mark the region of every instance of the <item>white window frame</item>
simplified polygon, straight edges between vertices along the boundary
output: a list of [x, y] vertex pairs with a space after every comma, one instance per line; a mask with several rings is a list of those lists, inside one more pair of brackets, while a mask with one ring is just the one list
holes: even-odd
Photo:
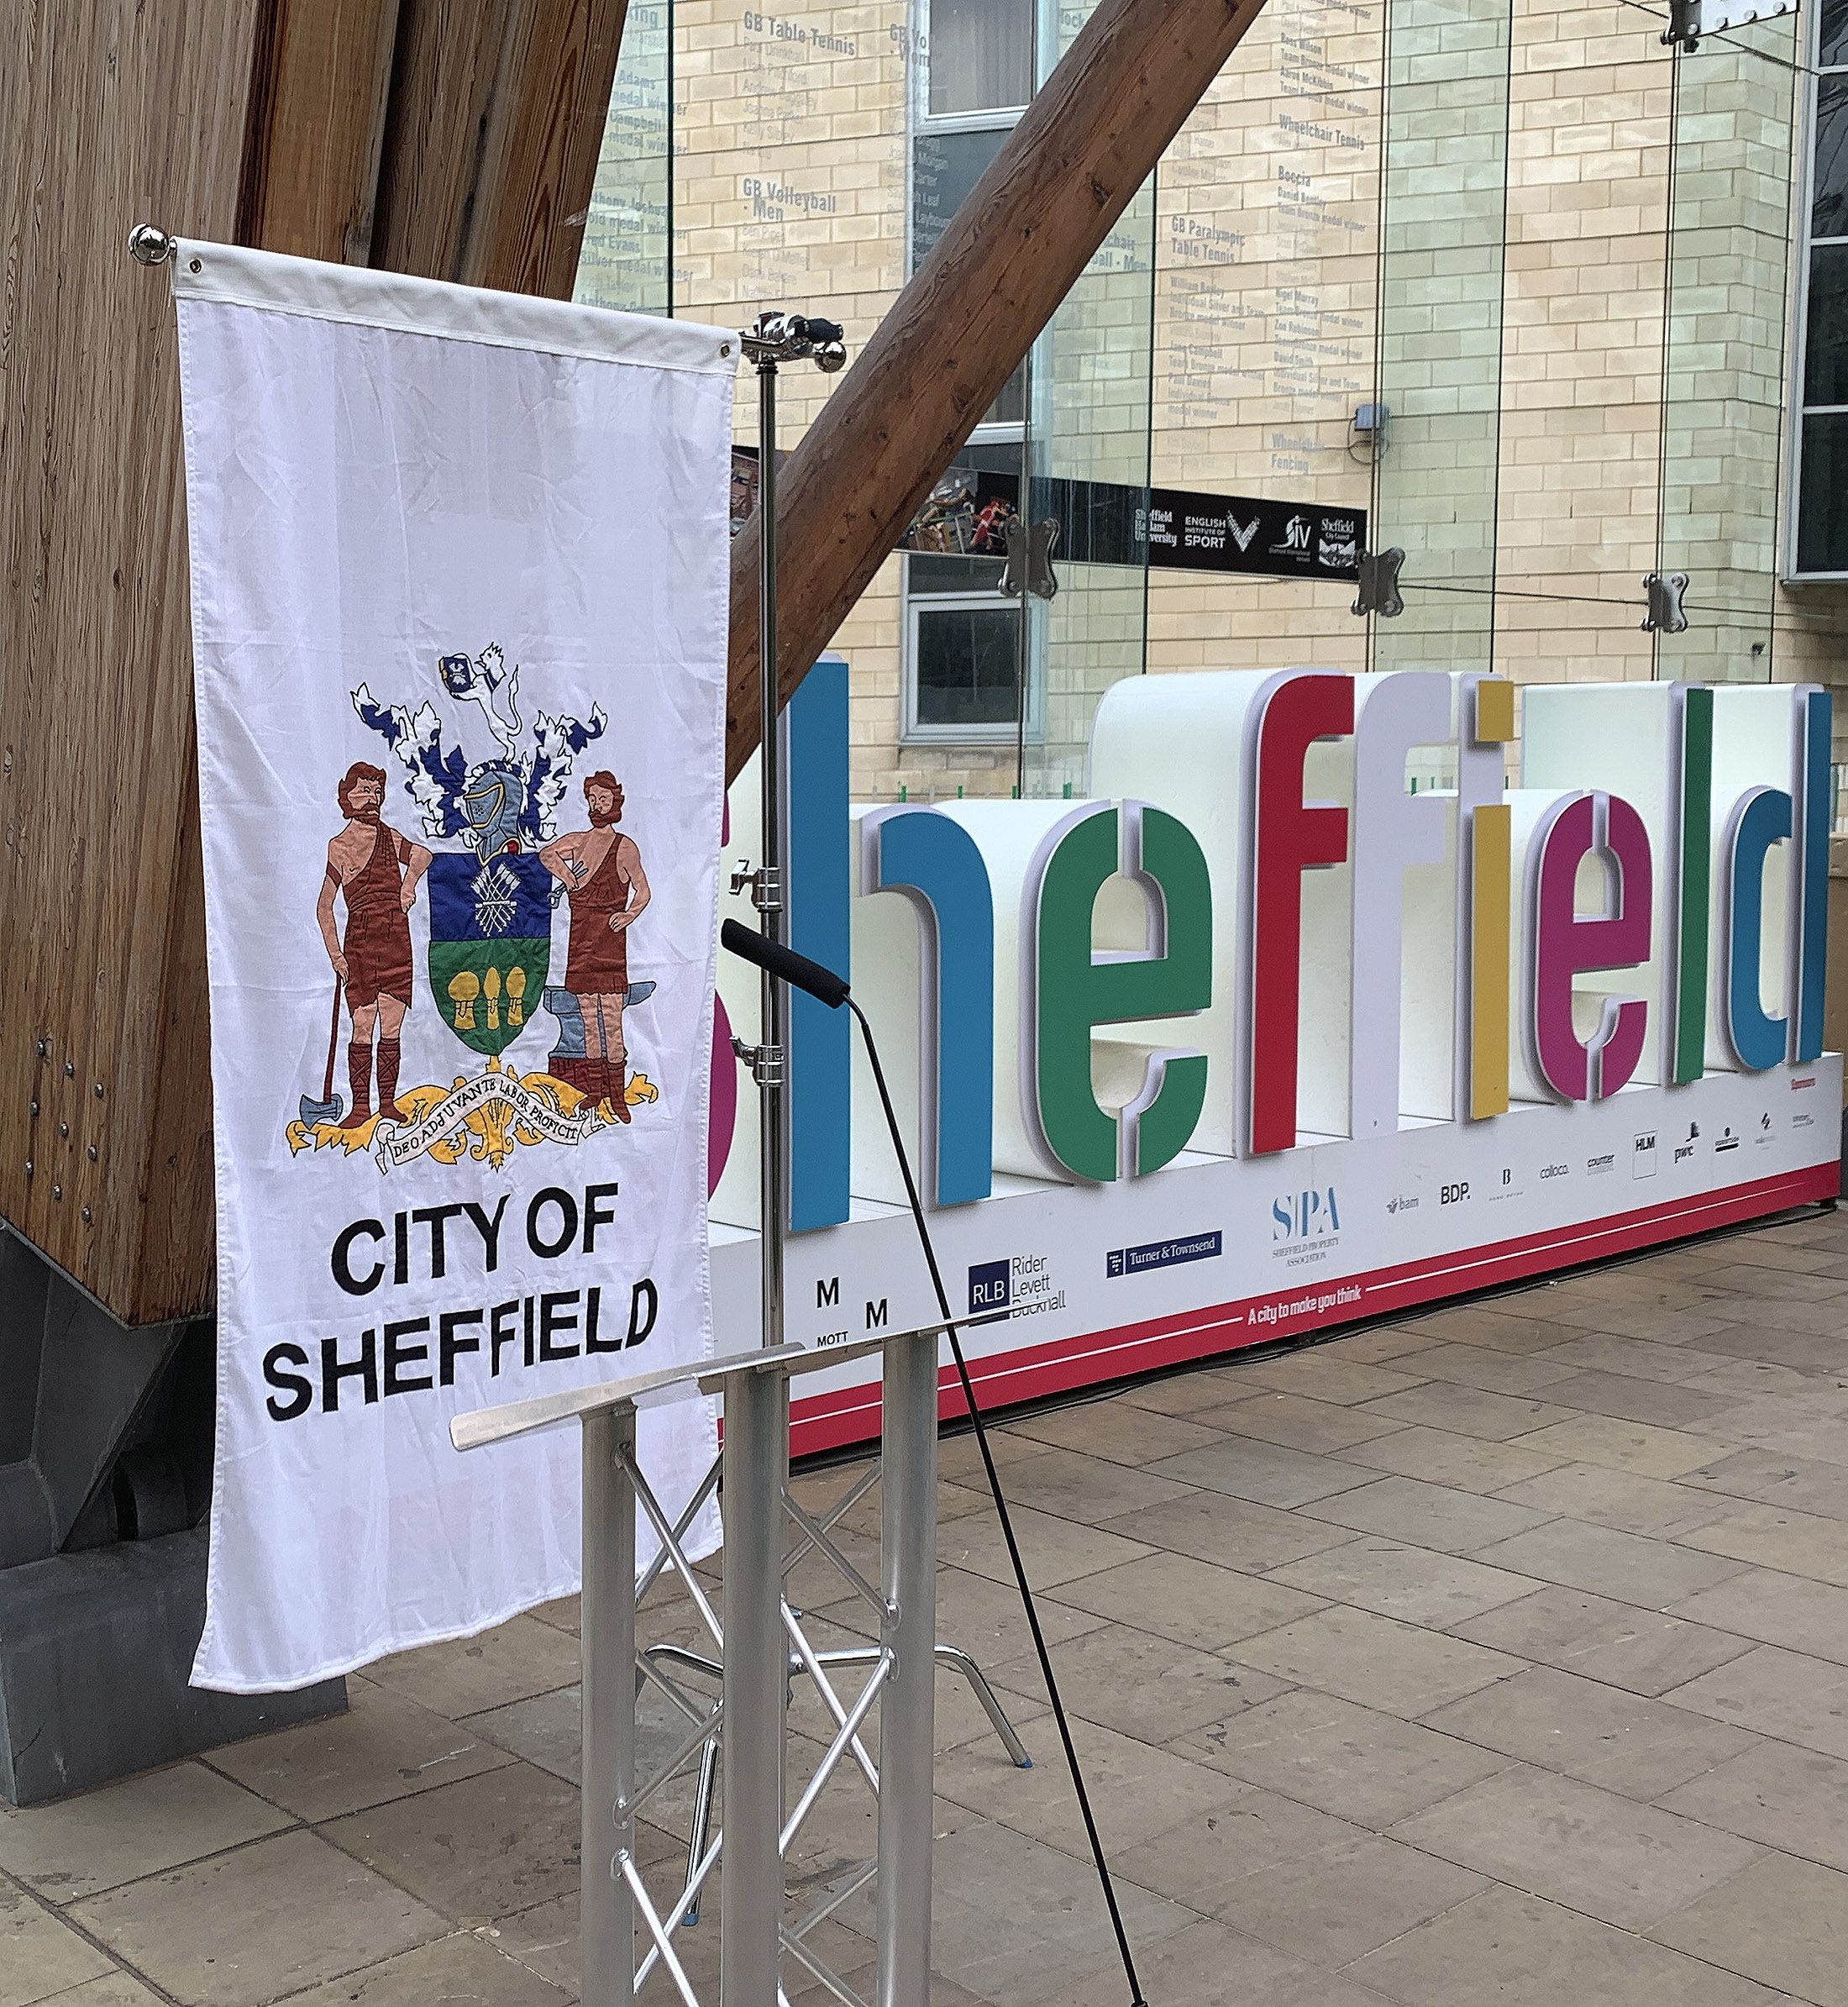
[[[900, 741], [901, 744], [942, 746], [1014, 745], [1019, 735], [1017, 721], [1012, 717], [991, 725], [940, 724], [920, 721], [916, 666], [919, 658], [917, 625], [925, 612], [1000, 612], [1018, 624], [1018, 603], [991, 591], [911, 592], [907, 584], [903, 602], [902, 655], [903, 713]], [[1045, 623], [1042, 619], [1030, 623], [1026, 688], [1026, 742], [1031, 744], [1044, 743]]]

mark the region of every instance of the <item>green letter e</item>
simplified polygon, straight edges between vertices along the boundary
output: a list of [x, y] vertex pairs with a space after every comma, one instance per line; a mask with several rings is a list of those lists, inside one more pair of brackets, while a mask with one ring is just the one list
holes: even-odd
[[[1054, 825], [1039, 847], [1026, 876], [1021, 929], [1024, 1062], [1021, 1074], [1026, 1127], [1051, 1164], [1084, 1180], [1101, 1182], [1153, 1172], [1181, 1153], [1199, 1121], [1205, 1092], [1207, 1058], [1197, 1050], [1159, 1048], [1147, 1053], [1142, 1088], [1115, 1116], [1098, 1105], [1092, 1080], [1092, 1027], [1196, 1013], [1211, 1003], [1211, 897], [1208, 867], [1198, 843], [1180, 821], [1140, 801], [1126, 801], [1120, 811], [1106, 804], [1084, 804]], [[1118, 870], [1138, 883], [1147, 903], [1147, 948], [1145, 952], [1093, 954], [1091, 917], [1099, 891]]]

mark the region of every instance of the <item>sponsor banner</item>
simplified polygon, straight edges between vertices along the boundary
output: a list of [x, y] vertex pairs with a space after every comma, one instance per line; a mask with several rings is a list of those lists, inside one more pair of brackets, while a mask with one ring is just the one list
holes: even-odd
[[[966, 1278], [967, 1348], [978, 1384], [995, 1404], [1021, 1400], [1368, 1317], [1686, 1235], [1833, 1194], [1837, 1184], [1841, 1060], [1823, 1059], [1757, 1075], [1714, 1074], [1683, 1088], [1632, 1087], [1595, 1104], [1521, 1104], [1491, 1123], [1406, 1127], [1390, 1137], [1335, 1141], [1257, 1158], [1189, 1157], [1156, 1175], [1109, 1187], [1019, 1181], [982, 1206], [940, 1208], [931, 1221], [946, 1278]], [[927, 1324], [935, 1316], [927, 1278], [909, 1220], [895, 1213], [790, 1238], [786, 1256], [790, 1337], [826, 1345]], [[794, 1417], [798, 1453], [871, 1438], [878, 1431], [877, 1363], [856, 1361], [801, 1382]], [[756, 1237], [714, 1224], [714, 1283], [721, 1344], [746, 1342], [756, 1315]]]
[[[1151, 566], [1158, 570], [1353, 581], [1367, 536], [1367, 512], [1213, 493], [1035, 475], [1032, 483], [1032, 520], [1050, 518], [1058, 524], [1053, 560]], [[1000, 558], [1005, 554], [1005, 527], [1021, 508], [1019, 474], [969, 463], [953, 465], [934, 489], [899, 547], [927, 554]], [[734, 500], [741, 491], [734, 475]]]
[[[711, 1299], [705, 1212], [727, 589], [726, 507], [735, 338], [708, 329], [190, 243], [177, 259], [210, 986], [218, 1248], [218, 1392], [207, 1605], [195, 1683], [241, 1692], [300, 1686], [412, 1645], [475, 1631], [578, 1584], [579, 1433], [569, 1428], [462, 1458], [448, 1438], [454, 1414], [710, 1356]], [[699, 1400], [643, 1416], [640, 1453], [670, 1512], [682, 1508], [716, 1448], [716, 1411]], [[717, 1544], [711, 1511], [692, 1529], [696, 1553]]]

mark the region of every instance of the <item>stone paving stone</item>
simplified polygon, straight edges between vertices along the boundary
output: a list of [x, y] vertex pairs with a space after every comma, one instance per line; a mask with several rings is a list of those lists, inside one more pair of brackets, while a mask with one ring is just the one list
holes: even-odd
[[1377, 1537], [1366, 1537], [1273, 1572], [1268, 1578], [1320, 1597], [1431, 1629], [1444, 1629], [1530, 1593], [1540, 1585], [1532, 1579], [1454, 1556], [1443, 1555]]
[[1651, 1537], [1680, 1540], [1714, 1519], [1717, 1505], [1713, 1494], [1597, 1463], [1569, 1463], [1505, 1488], [1497, 1495], [1534, 1508]]
[[1467, 1343], [1516, 1354], [1545, 1351], [1568, 1333], [1555, 1327], [1554, 1309], [1545, 1301], [1541, 1291], [1528, 1291], [1518, 1296], [1499, 1298], [1483, 1305], [1466, 1305], [1436, 1311], [1416, 1321], [1411, 1327], [1421, 1334], [1450, 1342]]
[[1569, 1417], [1570, 1409], [1536, 1399], [1507, 1395], [1453, 1384], [1434, 1381], [1367, 1403], [1366, 1411], [1372, 1414], [1496, 1441], [1509, 1441]]
[[1720, 1356], [1701, 1352], [1690, 1345], [1677, 1347], [1652, 1341], [1599, 1332], [1588, 1332], [1567, 1340], [1536, 1358], [1536, 1365], [1557, 1364], [1564, 1371], [1621, 1374], [1636, 1378], [1677, 1383], [1690, 1381], [1720, 1363]]
[[1211, 1910], [1222, 1921], [1305, 1960], [1334, 1968], [1362, 1955], [1462, 1902], [1488, 1885], [1485, 1878], [1469, 1870], [1444, 1865], [1389, 1837], [1369, 1836], [1309, 1857], [1252, 1873], [1231, 1881]]
[[[992, 1680], [1008, 1663], [1026, 1663], [1032, 1657], [1031, 1638], [1026, 1629], [1019, 1591], [1011, 1575], [1004, 1581], [994, 1581], [958, 1567], [940, 1567], [937, 1578], [937, 1637], [969, 1653]], [[1073, 1583], [1039, 1598], [1042, 1627], [1050, 1646], [1096, 1626], [1104, 1617], [1074, 1602]], [[1086, 1582], [1105, 1579], [1114, 1571], [1105, 1570], [1097, 1575], [1075, 1579]], [[1140, 1559], [1119, 1567], [1131, 1568], [1152, 1564]]]
[[[1067, 1999], [1074, 1983], [1109, 1973], [1122, 1985], [1115, 1939], [1097, 1893], [1091, 1864], [994, 1821], [978, 1820], [938, 1846], [933, 1895], [933, 1963], [942, 1974], [984, 2000], [1005, 2000], [1011, 2007], [1032, 2007]], [[1196, 1920], [1192, 1912], [1124, 1880], [1118, 1887], [1125, 1926], [1135, 1947], [1149, 1947]]]
[[[1200, 1764], [1085, 1720], [1074, 1712], [1070, 1724], [1105, 1847], [1112, 1853], [1133, 1847], [1193, 1814], [1222, 1804], [1231, 1795], [1226, 1777]], [[937, 1762], [936, 1780], [939, 1797], [1027, 1836], [1085, 1856], [1086, 1844], [1068, 1772], [1055, 1742], [1030, 1771], [1023, 1771], [978, 1759], [970, 1747], [950, 1752]]]
[[1209, 1418], [1225, 1433], [1255, 1438], [1315, 1455], [1339, 1454], [1356, 1444], [1394, 1432], [1400, 1425], [1333, 1403], [1279, 1391], [1265, 1391], [1229, 1405], [1208, 1411]]
[[1247, 1355], [1235, 1355], [1236, 1363], [1188, 1369], [1155, 1379], [1132, 1384], [1116, 1397], [1126, 1405], [1189, 1419], [1200, 1411], [1236, 1400], [1262, 1383], [1248, 1377], [1262, 1362]]
[[1565, 1777], [1521, 1764], [1399, 1822], [1394, 1835], [1422, 1849], [1623, 1928], [1641, 1931], [1740, 1872], [1760, 1855], [1754, 1843]]
[[1679, 1481], [1725, 1495], [1760, 1500], [1767, 1503], [1840, 1521], [1848, 1521], [1848, 1468], [1752, 1448], [1732, 1452], [1686, 1475]]
[[1415, 1371], [1411, 1357], [1439, 1341], [1415, 1329], [1410, 1322], [1376, 1327], [1356, 1331], [1339, 1340], [1341, 1357], [1347, 1363], [1394, 1365], [1395, 1362], [1405, 1362], [1394, 1369], [1410, 1373]]
[[1413, 2007], [1773, 2007], [1783, 1996], [1547, 1901], [1507, 1888], [1494, 1887], [1349, 1966], [1343, 1975]]
[[1167, 1458], [1154, 1467], [1156, 1474], [1200, 1489], [1215, 1490], [1247, 1501], [1288, 1510], [1371, 1482], [1373, 1473], [1327, 1457], [1312, 1455], [1244, 1437], [1228, 1436], [1217, 1443]]
[[1514, 1445], [1490, 1442], [1446, 1431], [1412, 1426], [1359, 1444], [1347, 1453], [1347, 1461], [1441, 1486], [1480, 1494], [1491, 1494], [1559, 1466], [1565, 1459]]
[[1221, 1432], [1195, 1417], [1168, 1415], [1119, 1399], [1107, 1403], [1089, 1402], [1024, 1418], [1012, 1424], [1012, 1434], [1048, 1446], [1080, 1451], [1112, 1462], [1139, 1467], [1216, 1440]]
[[1305, 1516], [1450, 1554], [1473, 1553], [1547, 1523], [1548, 1514], [1468, 1491], [1393, 1475], [1313, 1505]]
[[[1136, 1952], [1137, 1970], [1149, 1999], [1180, 2007], [1381, 2007], [1383, 1996], [1284, 1954], [1213, 1922], [1202, 1920]], [[1072, 2007], [1123, 2007], [1126, 1987], [1120, 1970], [1105, 1969], [1065, 1996]]]
[[1839, 1587], [1848, 1587], [1848, 1523], [1770, 1505], [1758, 1505], [1723, 1515], [1683, 1537], [1685, 1544], [1706, 1551], [1771, 1567], [1786, 1574], [1803, 1576]]
[[1747, 1259], [1735, 1259], [1708, 1270], [1700, 1279], [1700, 1287], [1709, 1291], [1734, 1294], [1749, 1301], [1782, 1299], [1807, 1301], [1827, 1301], [1837, 1295], [1842, 1287], [1840, 1279], [1803, 1273], [1799, 1265], [1781, 1262], [1771, 1264]]
[[1833, 1384], [1825, 1376], [1814, 1370], [1799, 1370], [1759, 1358], [1740, 1358], [1704, 1354], [1704, 1370], [1685, 1384], [1696, 1390], [1721, 1395], [1734, 1400], [1754, 1400], [1767, 1395], [1779, 1395], [1801, 1399], [1813, 1399]]
[[1294, 1684], [1308, 1685], [1409, 1719], [1522, 1669], [1520, 1663], [1506, 1654], [1357, 1610], [1336, 1606], [1237, 1645], [1227, 1655]]
[[565, 2007], [576, 1989], [568, 1993], [544, 1981], [474, 1932], [456, 1934], [375, 1965], [367, 1972], [331, 1981], [292, 1998], [289, 2007], [424, 2007], [438, 2001], [445, 2007]]
[[1767, 1360], [1803, 1373], [1825, 1370], [1840, 1363], [1840, 1341], [1829, 1333], [1825, 1325], [1824, 1333], [1783, 1329], [1760, 1321], [1748, 1306], [1740, 1303], [1738, 1321], [1730, 1321], [1725, 1329], [1705, 1335], [1699, 1340], [1703, 1351], [1729, 1354], [1745, 1360]]
[[1368, 1828], [1381, 1829], [1509, 1766], [1505, 1758], [1464, 1741], [1305, 1687], [1287, 1693], [1247, 1712], [1175, 1739], [1176, 1752], [1310, 1806]]
[[[520, 1763], [334, 1821], [319, 1829], [324, 1838], [410, 1891], [454, 1924], [477, 1925], [553, 1897], [578, 1881], [579, 1809], [576, 1791], [527, 1764]], [[654, 1858], [670, 1845], [659, 1836]]]
[[1424, 1379], [1516, 1396], [1530, 1395], [1582, 1371], [1571, 1361], [1559, 1361], [1557, 1347], [1537, 1353], [1515, 1353], [1462, 1342], [1437, 1342], [1417, 1355], [1417, 1370]]
[[1110, 1524], [1112, 1530], [1152, 1550], [1160, 1548], [1255, 1574], [1352, 1539], [1352, 1532], [1303, 1516], [1205, 1490], [1186, 1499], [1129, 1515]]
[[18, 1812], [0, 1806], [0, 1868], [49, 1900], [61, 1904], [233, 1847], [290, 1826], [291, 1816], [197, 1763], [185, 1763], [57, 1803]]
[[[1195, 1650], [1122, 1625], [1110, 1624], [1063, 1644], [1053, 1653], [1054, 1672], [1068, 1709], [1127, 1736], [1157, 1743], [1273, 1697], [1286, 1683], [1211, 1653]], [[1037, 1666], [1031, 1678], [1019, 1674], [1025, 1690], [1037, 1696], [1041, 1690]]]
[[1761, 1645], [1666, 1694], [1671, 1703], [1784, 1741], [1848, 1759], [1848, 1673], [1837, 1664]]
[[389, 1656], [366, 1668], [367, 1679], [434, 1712], [454, 1720], [575, 1682], [579, 1677], [579, 1650], [575, 1638], [529, 1616], [520, 1616], [478, 1636]]
[[[940, 1439], [938, 1456], [939, 1478], [945, 1482], [962, 1484], [986, 1492], [985, 1470], [974, 1430], [966, 1428]], [[989, 1429], [987, 1439], [997, 1465], [1004, 1471], [1012, 1465], [1045, 1453], [1047, 1444], [1016, 1431], [1011, 1425]], [[830, 1472], [829, 1480], [843, 1490], [848, 1482], [859, 1473], [858, 1465]]]
[[1336, 1342], [1257, 1359], [1236, 1369], [1242, 1384], [1227, 1393], [1226, 1400], [1263, 1388], [1339, 1405], [1356, 1405], [1421, 1384], [1416, 1354], [1404, 1360], [1402, 1368], [1372, 1365], [1345, 1359]]
[[1646, 1695], [1659, 1697], [1683, 1684], [1690, 1667], [1706, 1672], [1752, 1649], [1744, 1638], [1584, 1592], [1555, 1586], [1457, 1626], [1457, 1635]]
[[1651, 1936], [1717, 1965], [1824, 2007], [1848, 2004], [1848, 1876], [1782, 1855], [1768, 1853], [1739, 1875], [1656, 1925]]
[[110, 1960], [71, 1927], [22, 1891], [0, 1879], [0, 2007], [30, 2007], [115, 1970]]
[[[1668, 1542], [1652, 1539], [1559, 1517], [1549, 1523], [1476, 1551], [1478, 1559], [1559, 1584], [1630, 1602], [1640, 1608], [1662, 1610], [1742, 1572], [1740, 1565], [1719, 1558], [1697, 1554]], [[1676, 1613], [1694, 1617], [1698, 1613], [1683, 1610]]]
[[1711, 1438], [1601, 1415], [1579, 1415], [1518, 1438], [1518, 1447], [1566, 1461], [1589, 1463], [1662, 1480], [1672, 1480], [1712, 1461]]
[[1242, 1876], [1368, 1837], [1356, 1825], [1254, 1785], [1220, 1778], [1217, 1798], [1116, 1857], [1112, 1868], [1140, 1885], [1159, 1889], [1205, 1915], [1216, 1914], [1232, 1882]]
[[[1048, 1448], [1040, 1454], [1006, 1467], [1003, 1486], [1011, 1511], [1031, 1509], [1086, 1524], [1095, 1524], [1185, 1495], [1190, 1486], [1164, 1477], [1166, 1464], [1159, 1462], [1148, 1468], [1137, 1468], [1071, 1449]], [[1219, 1445], [1216, 1438], [1204, 1447], [1184, 1453], [1189, 1455], [1210, 1455]]]
[[[1055, 1589], [1062, 1583], [1132, 1560], [1149, 1550], [1145, 1544], [1122, 1533], [1078, 1524], [1047, 1513], [1011, 1510], [1011, 1516], [1029, 1579], [1035, 1588]], [[939, 1553], [944, 1563], [999, 1583], [1014, 1584], [1013, 1571], [996, 1519], [970, 1515], [940, 1530]], [[1184, 1508], [1192, 1501], [1184, 1497], [1143, 1511], [1159, 1511]], [[801, 1607], [820, 1607], [793, 1592], [790, 1599]], [[1141, 1515], [1131, 1512], [1124, 1517], [1132, 1521]]]
[[160, 1996], [128, 1973], [115, 1971], [56, 1995], [48, 2007], [164, 2007]]
[[1637, 1799], [1651, 1800], [1756, 1747], [1757, 1740], [1745, 1731], [1719, 1724], [1698, 1714], [1542, 1666], [1425, 1716], [1424, 1726]]
[[348, 1675], [348, 1713], [213, 1751], [207, 1763], [297, 1818], [314, 1823], [494, 1768], [512, 1759], [490, 1741], [459, 1729], [454, 1722], [355, 1675]]
[[1641, 1379], [1620, 1373], [1589, 1370], [1557, 1381], [1548, 1390], [1548, 1399], [1581, 1411], [1670, 1430], [1685, 1429], [1699, 1423], [1712, 1422], [1725, 1414], [1732, 1404], [1727, 1396], [1704, 1393], [1655, 1378]]
[[1673, 1605], [1673, 1613], [1794, 1652], [1848, 1664], [1848, 1591], [1763, 1568], [1746, 1568], [1712, 1587], [1688, 1595]]
[[1589, 1305], [1562, 1316], [1562, 1326], [1634, 1338], [1656, 1344], [1698, 1346], [1703, 1351], [1725, 1351], [1740, 1319], [1751, 1316], [1750, 1306], [1741, 1300], [1704, 1298], [1703, 1309], [1643, 1306], [1632, 1303]]
[[[580, 1891], [575, 1884], [569, 1893], [501, 1918], [482, 1934], [504, 1955], [570, 1995], [578, 1994], [581, 1973]], [[660, 1876], [646, 1878], [653, 1887], [659, 1884]]]
[[1772, 1742], [1756, 1742], [1740, 1755], [1664, 1795], [1661, 1806], [1836, 1869], [1848, 1871], [1848, 1762]]
[[1177, 1553], [1158, 1554], [1064, 1584], [1059, 1593], [1060, 1602], [1203, 1651], [1215, 1650], [1315, 1611], [1327, 1600], [1291, 1588], [1273, 1579], [1259, 1579]]
[[249, 2007], [378, 1962], [448, 1932], [449, 1926], [434, 1910], [312, 1834], [297, 1830], [85, 1899], [72, 1915], [118, 1957], [185, 2007]]

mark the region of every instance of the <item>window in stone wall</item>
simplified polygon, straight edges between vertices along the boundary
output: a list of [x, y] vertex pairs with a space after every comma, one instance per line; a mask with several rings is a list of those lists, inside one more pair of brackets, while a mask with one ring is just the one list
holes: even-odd
[[1848, 577], [1848, 0], [1825, 0], [1814, 24], [1817, 74], [1813, 81], [1809, 187], [1803, 218], [1805, 259], [1802, 281], [1796, 526], [1794, 576]]

